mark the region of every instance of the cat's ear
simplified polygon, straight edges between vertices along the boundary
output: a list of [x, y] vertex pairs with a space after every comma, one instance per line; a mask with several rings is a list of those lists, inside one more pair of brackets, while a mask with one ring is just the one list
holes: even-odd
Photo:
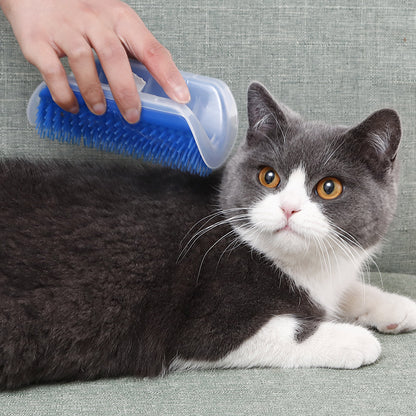
[[288, 120], [283, 109], [281, 108], [263, 85], [257, 82], [253, 82], [249, 87], [248, 92], [248, 112], [249, 130], [250, 132], [269, 137], [273, 136], [277, 133], [283, 132], [286, 128]]
[[376, 171], [384, 171], [390, 168], [396, 158], [401, 137], [401, 125], [399, 116], [394, 110], [388, 109], [383, 109], [374, 113], [357, 126], [349, 130], [348, 133], [352, 139], [352, 143], [360, 156]]

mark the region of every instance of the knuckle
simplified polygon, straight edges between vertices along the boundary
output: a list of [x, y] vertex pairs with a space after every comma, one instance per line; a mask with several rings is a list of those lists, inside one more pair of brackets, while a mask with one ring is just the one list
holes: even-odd
[[114, 89], [114, 96], [117, 102], [119, 102], [121, 107], [126, 108], [134, 107], [139, 105], [139, 99], [137, 91], [135, 88], [130, 88], [126, 86], [118, 86], [120, 87]]
[[97, 52], [98, 55], [99, 53], [100, 60], [109, 61], [115, 60], [119, 60], [123, 58], [124, 51], [119, 42], [116, 42], [112, 40], [108, 40], [103, 42], [103, 46]]
[[92, 54], [91, 48], [87, 45], [83, 43], [79, 43], [71, 46], [67, 52], [68, 59], [74, 61], [80, 61], [85, 60], [85, 59], [90, 57]]
[[23, 55], [28, 62], [34, 65], [37, 59], [37, 55], [34, 49], [26, 44], [24, 44], [21, 48]]
[[147, 60], [160, 59], [158, 58], [170, 59], [171, 57], [170, 52], [161, 44], [156, 40], [151, 40], [146, 46], [144, 49], [144, 59]]
[[95, 103], [98, 101], [103, 99], [103, 95], [102, 90], [100, 85], [97, 85], [93, 84], [95, 85], [90, 85], [82, 89], [82, 95], [86, 102], [91, 103]]
[[60, 91], [57, 93], [53, 94], [53, 99], [58, 106], [67, 111], [71, 110], [74, 106], [76, 102], [73, 96], [70, 92]]
[[138, 108], [140, 104], [140, 99], [136, 89], [135, 88], [131, 88], [125, 85], [117, 87], [113, 89], [113, 95], [118, 107], [119, 107], [122, 112], [131, 108]]
[[120, 3], [117, 7], [117, 9], [115, 12], [115, 16], [117, 17], [117, 21], [125, 21], [125, 20], [135, 16], [136, 14], [133, 10], [128, 4], [124, 3]]
[[96, 12], [94, 8], [89, 4], [85, 2], [81, 2], [80, 7], [79, 5], [79, 10], [83, 16], [84, 16], [88, 19], [92, 17], [96, 16]]
[[24, 56], [30, 63], [35, 65], [41, 55], [41, 52], [50, 46], [42, 39], [36, 34], [26, 33], [22, 38], [21, 43], [20, 41], [21, 50]]
[[81, 23], [87, 27], [95, 22], [100, 19], [99, 18], [100, 13], [99, 6], [91, 4], [86, 1], [80, 1], [82, 2], [77, 2], [77, 17], [79, 17]]
[[62, 78], [66, 76], [66, 73], [63, 67], [60, 62], [60, 61], [55, 62], [57, 63], [52, 63], [42, 62], [39, 66], [39, 70], [46, 81], [50, 80], [54, 80], [58, 78]]

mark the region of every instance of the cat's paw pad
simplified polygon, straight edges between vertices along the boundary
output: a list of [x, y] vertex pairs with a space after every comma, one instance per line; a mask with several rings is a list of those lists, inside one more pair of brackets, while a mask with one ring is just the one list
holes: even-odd
[[390, 293], [385, 295], [382, 302], [357, 319], [358, 322], [368, 326], [373, 326], [380, 332], [394, 334], [413, 331], [416, 330], [416, 302], [406, 297]]
[[359, 326], [347, 324], [332, 324], [327, 329], [327, 334], [323, 334], [325, 338], [330, 338], [322, 351], [325, 356], [326, 362], [324, 366], [334, 368], [355, 369], [365, 365], [374, 363], [379, 357], [381, 352], [381, 348], [380, 344], [374, 335], [368, 330]]

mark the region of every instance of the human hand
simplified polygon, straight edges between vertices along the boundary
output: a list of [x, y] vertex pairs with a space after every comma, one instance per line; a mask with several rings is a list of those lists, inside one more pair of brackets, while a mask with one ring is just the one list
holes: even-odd
[[124, 118], [131, 123], [137, 122], [140, 117], [141, 104], [128, 59], [129, 55], [141, 61], [166, 92], [169, 97], [180, 103], [187, 103], [190, 99], [189, 91], [170, 54], [153, 36], [133, 9], [119, 0], [17, 0], [0, 0], [0, 5], [11, 24], [17, 40], [26, 59], [37, 67], [49, 88], [55, 102], [65, 110], [75, 113], [79, 110], [78, 103], [68, 83], [65, 71], [60, 59], [67, 55], [69, 64], [78, 84], [82, 95], [88, 107], [94, 113], [101, 116], [106, 110], [106, 103], [95, 66], [93, 50], [96, 52], [107, 78], [114, 98]]

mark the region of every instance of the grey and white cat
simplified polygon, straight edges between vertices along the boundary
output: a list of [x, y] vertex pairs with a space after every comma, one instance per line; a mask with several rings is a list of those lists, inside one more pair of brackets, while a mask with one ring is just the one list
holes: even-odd
[[396, 158], [401, 135], [399, 116], [392, 110], [380, 110], [353, 128], [303, 121], [299, 115], [274, 100], [262, 85], [253, 82], [248, 93], [249, 128], [246, 139], [222, 171], [203, 179], [163, 169], [13, 160], [0, 161], [0, 388], [14, 388], [38, 382], [122, 376], [155, 376], [175, 369], [273, 366], [355, 368], [377, 361], [381, 346], [368, 327], [375, 327], [379, 332], [395, 333], [416, 330], [416, 303], [406, 297], [387, 293], [362, 282], [362, 271], [377, 249], [392, 219], [396, 203], [398, 172]]

